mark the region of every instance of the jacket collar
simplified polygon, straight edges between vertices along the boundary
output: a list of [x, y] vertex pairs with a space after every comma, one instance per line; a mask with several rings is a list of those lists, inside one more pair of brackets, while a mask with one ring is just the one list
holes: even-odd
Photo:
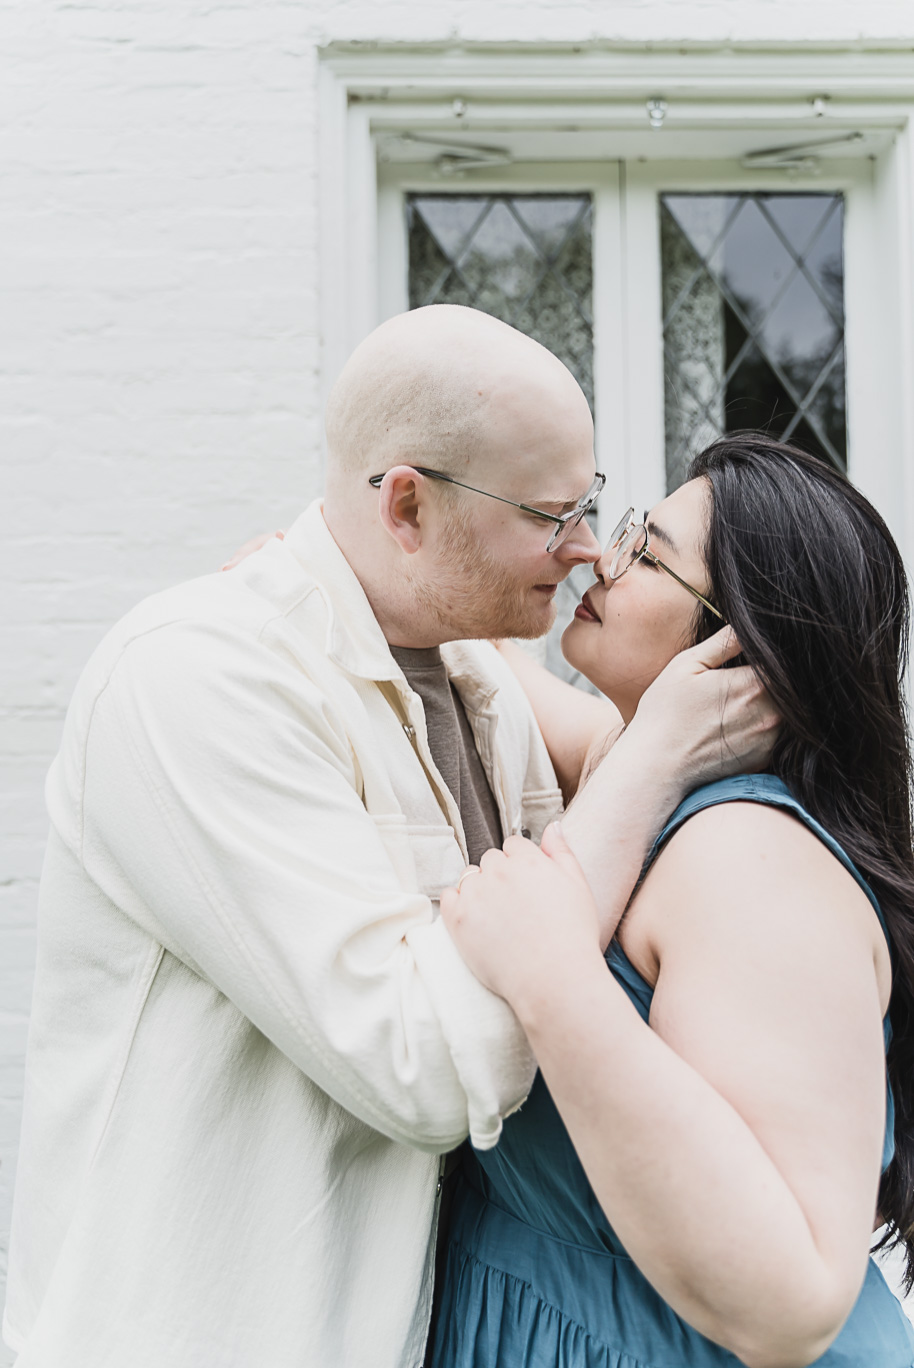
[[498, 691], [498, 683], [484, 668], [481, 658], [483, 651], [481, 642], [454, 641], [442, 645], [441, 654], [447, 668], [449, 678], [456, 688], [465, 707], [476, 713], [485, 711]]
[[402, 680], [402, 673], [394, 660], [362, 586], [330, 532], [323, 517], [321, 500], [316, 500], [299, 516], [285, 535], [284, 543], [316, 584], [326, 606], [328, 618], [326, 651], [332, 661], [352, 675], [378, 681]]
[[[315, 582], [327, 609], [328, 620], [326, 648], [329, 659], [351, 675], [375, 681], [392, 681], [402, 689], [407, 687], [405, 677], [393, 657], [361, 584], [330, 532], [323, 517], [321, 500], [315, 500], [296, 520], [285, 534], [284, 545]], [[480, 665], [479, 643], [451, 642], [442, 645], [442, 657], [464, 703], [474, 711], [479, 711], [488, 705], [498, 689], [497, 683]]]

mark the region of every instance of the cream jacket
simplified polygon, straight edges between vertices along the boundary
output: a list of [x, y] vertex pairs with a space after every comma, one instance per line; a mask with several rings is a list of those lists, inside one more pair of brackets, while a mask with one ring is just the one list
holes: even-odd
[[[23, 1368], [414, 1368], [422, 1359], [430, 1305], [439, 1157], [467, 1135], [488, 1148], [531, 1084], [534, 1064], [517, 1021], [468, 973], [434, 910], [440, 888], [457, 881], [466, 860], [460, 817], [429, 753], [421, 704], [393, 660], [363, 592], [313, 504], [291, 530], [233, 571], [180, 586], [140, 604], [102, 643], [80, 680], [46, 789], [52, 826], [40, 894], [38, 967], [27, 1064], [25, 1116], [15, 1205], [5, 1334]], [[442, 651], [468, 714], [506, 829], [539, 833], [561, 804], [554, 776], [526, 702], [495, 651], [483, 644], [457, 644]]]

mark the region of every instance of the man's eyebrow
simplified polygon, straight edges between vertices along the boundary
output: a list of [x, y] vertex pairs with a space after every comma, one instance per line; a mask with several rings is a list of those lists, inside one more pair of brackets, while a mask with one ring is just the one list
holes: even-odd
[[645, 511], [645, 525], [651, 537], [659, 541], [668, 549], [676, 555], [679, 555], [679, 548], [670, 534], [659, 525], [648, 518], [647, 511]]
[[583, 496], [579, 494], [563, 500], [559, 498], [553, 499], [533, 500], [529, 505], [545, 511], [549, 511], [556, 510], [557, 512], [570, 511], [574, 509], [580, 502]]

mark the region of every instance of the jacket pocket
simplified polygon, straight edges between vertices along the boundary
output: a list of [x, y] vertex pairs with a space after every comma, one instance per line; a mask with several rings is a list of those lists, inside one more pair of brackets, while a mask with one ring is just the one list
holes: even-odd
[[455, 885], [465, 868], [464, 861], [455, 833], [450, 826], [434, 825], [407, 825], [407, 831], [418, 882], [417, 888], [437, 904], [442, 889]]
[[404, 889], [421, 892], [437, 903], [442, 888], [455, 885], [464, 868], [464, 862], [452, 827], [440, 824], [409, 824], [404, 814], [372, 814], [376, 827]]
[[539, 843], [546, 826], [561, 815], [563, 811], [563, 796], [557, 787], [544, 789], [526, 791], [523, 796], [522, 805], [522, 823], [525, 833], [529, 833], [531, 839]]

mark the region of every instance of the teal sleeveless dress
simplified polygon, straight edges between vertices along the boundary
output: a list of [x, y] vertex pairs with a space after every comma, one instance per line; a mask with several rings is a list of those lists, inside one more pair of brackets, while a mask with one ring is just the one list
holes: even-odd
[[[479, 1153], [465, 1146], [456, 1188], [430, 1368], [736, 1368], [740, 1360], [691, 1328], [657, 1294], [624, 1251], [594, 1195], [542, 1077], [538, 1074], [529, 1098], [520, 1111], [507, 1119], [497, 1148]], [[872, 1259], [856, 1305], [836, 1341], [817, 1361], [818, 1368], [913, 1368], [914, 1330]], [[883, 921], [873, 894], [839, 846], [772, 775], [736, 777], [695, 791], [673, 814], [651, 851], [648, 866], [665, 839], [696, 811], [727, 801], [756, 801], [784, 808], [804, 822], [858, 881]], [[647, 1022], [653, 993], [614, 942], [607, 955], [608, 968]], [[894, 1108], [889, 1091], [883, 1168], [894, 1153]], [[886, 1018], [884, 1030], [887, 1047], [891, 1030]]]

